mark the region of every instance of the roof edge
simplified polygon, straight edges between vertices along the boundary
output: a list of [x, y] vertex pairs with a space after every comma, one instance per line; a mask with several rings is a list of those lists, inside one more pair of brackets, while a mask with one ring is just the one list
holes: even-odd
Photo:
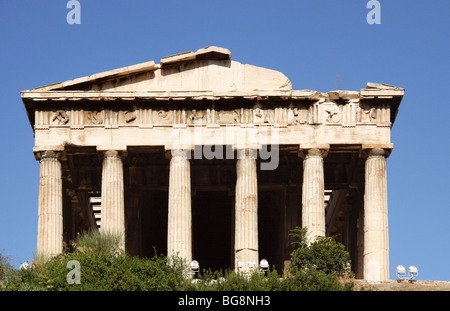
[[58, 90], [58, 89], [78, 84], [95, 81], [100, 79], [113, 78], [141, 72], [145, 72], [155, 70], [161, 66], [152, 61], [145, 62], [133, 65], [98, 73], [92, 75], [74, 79], [63, 82], [56, 83], [48, 85], [35, 88], [32, 90], [41, 91], [45, 91]]
[[156, 70], [164, 66], [171, 65], [177, 63], [194, 60], [215, 59], [222, 60], [227, 59], [231, 59], [231, 52], [225, 48], [214, 46], [209, 46], [200, 49], [195, 52], [190, 51], [164, 57], [160, 60], [160, 64], [156, 64], [153, 60], [137, 64], [90, 75], [63, 82], [59, 82], [34, 88], [33, 90], [46, 91], [59, 90], [59, 89], [83, 83], [92, 82], [96, 80], [111, 78], [116, 78], [122, 76]]

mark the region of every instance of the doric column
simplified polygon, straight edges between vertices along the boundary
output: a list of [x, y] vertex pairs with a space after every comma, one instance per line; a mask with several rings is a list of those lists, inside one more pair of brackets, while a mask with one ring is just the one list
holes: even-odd
[[62, 181], [62, 173], [61, 164], [59, 160], [63, 152], [47, 150], [49, 151], [40, 151], [36, 153], [36, 157], [40, 160], [40, 173], [39, 196], [38, 221], [37, 253], [45, 258], [51, 256], [62, 253], [63, 249], [63, 214]]
[[237, 178], [235, 196], [235, 268], [238, 268], [238, 261], [244, 262], [245, 266], [241, 271], [248, 271], [248, 263], [253, 260], [257, 266], [259, 258], [258, 253], [258, 207], [257, 184], [256, 155], [256, 150], [240, 149], [238, 152], [238, 158], [236, 166]]
[[168, 214], [168, 225], [167, 246], [168, 256], [176, 255], [186, 260], [188, 265], [192, 260], [192, 222], [191, 199], [191, 188], [190, 165], [188, 157], [188, 151], [184, 150], [171, 150], [171, 154], [169, 178], [169, 191]]
[[385, 149], [375, 148], [370, 150], [365, 163], [365, 184], [364, 207], [364, 265], [363, 267], [364, 279], [370, 281], [382, 281], [389, 280], [389, 244], [388, 221], [387, 184], [386, 157]]
[[125, 220], [124, 197], [124, 184], [123, 165], [120, 151], [114, 150], [107, 150], [103, 152], [104, 154], [102, 173], [102, 181], [101, 198], [102, 210], [101, 231], [111, 233], [120, 234], [122, 239], [120, 248], [125, 249]]
[[324, 176], [323, 159], [326, 155], [327, 150], [315, 148], [304, 150], [303, 171], [302, 198], [302, 227], [307, 228], [309, 241], [313, 242], [317, 236], [325, 236], [325, 216], [324, 193]]

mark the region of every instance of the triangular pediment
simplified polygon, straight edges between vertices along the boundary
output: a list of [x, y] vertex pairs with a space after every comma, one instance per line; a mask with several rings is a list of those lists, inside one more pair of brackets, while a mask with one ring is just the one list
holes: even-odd
[[212, 91], [227, 92], [232, 91], [245, 92], [259, 90], [291, 90], [292, 86], [290, 81], [285, 75], [278, 71], [241, 63], [231, 60], [231, 51], [218, 47], [207, 47], [194, 52], [186, 52], [161, 58], [159, 65], [152, 61], [121, 68], [38, 88], [34, 90], [47, 91], [81, 91], [110, 92], [114, 91], [125, 92], [186, 91]]
[[215, 47], [207, 47], [193, 52], [186, 52], [164, 57], [158, 63], [150, 61], [95, 74], [67, 81], [44, 86], [20, 92], [32, 126], [38, 106], [43, 111], [49, 108], [48, 104], [56, 104], [53, 109], [63, 109], [60, 107], [88, 106], [95, 102], [97, 106], [102, 106], [104, 102], [131, 103], [144, 102], [177, 103], [229, 101], [245, 106], [266, 101], [274, 104], [283, 105], [287, 108], [296, 103], [304, 102], [308, 105], [322, 106], [326, 113], [330, 113], [349, 102], [353, 108], [361, 108], [360, 104], [371, 105], [390, 105], [391, 122], [393, 122], [405, 90], [388, 84], [368, 83], [365, 89], [358, 91], [337, 90], [324, 93], [311, 90], [293, 90], [290, 80], [281, 72], [238, 62], [231, 60], [231, 52], [225, 48]]

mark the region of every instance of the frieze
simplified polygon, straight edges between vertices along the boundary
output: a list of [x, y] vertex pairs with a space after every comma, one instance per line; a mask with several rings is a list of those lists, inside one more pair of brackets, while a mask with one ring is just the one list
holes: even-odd
[[251, 126], [256, 125], [289, 126], [316, 125], [345, 126], [354, 126], [358, 124], [375, 124], [379, 126], [390, 126], [390, 107], [386, 104], [376, 106], [368, 104], [362, 104], [357, 100], [351, 100], [344, 103], [338, 102], [321, 100], [310, 104], [291, 103], [287, 106], [279, 106], [267, 104], [263, 105], [258, 103], [252, 107], [228, 107], [224, 105], [212, 105], [199, 109], [197, 108], [161, 106], [145, 107], [133, 106], [128, 109], [117, 110], [111, 109], [94, 109], [90, 110], [78, 109], [66, 110], [62, 109], [48, 110], [35, 110], [35, 129], [44, 129], [54, 126], [62, 127], [66, 126], [82, 128], [92, 126], [137, 126], [146, 128], [174, 126], [215, 126], [240, 125]]

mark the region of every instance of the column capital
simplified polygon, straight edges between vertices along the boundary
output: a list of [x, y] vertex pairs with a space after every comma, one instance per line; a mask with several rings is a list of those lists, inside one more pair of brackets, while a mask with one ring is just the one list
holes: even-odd
[[388, 158], [391, 153], [393, 148], [393, 144], [363, 144], [362, 146], [361, 153], [361, 157], [365, 159], [369, 158], [370, 157], [381, 157]]
[[386, 151], [385, 149], [379, 148], [372, 148], [374, 149], [370, 149], [366, 150], [368, 157], [386, 157], [387, 152]]
[[191, 157], [191, 149], [171, 149], [165, 151], [165, 155], [167, 159], [177, 158], [181, 158], [190, 159]]
[[106, 156], [111, 157], [116, 156], [115, 154], [117, 151], [117, 155], [121, 157], [126, 157], [127, 153], [127, 146], [121, 145], [97, 145], [96, 148], [97, 152], [101, 154], [106, 157]]
[[127, 152], [126, 151], [118, 150], [102, 150], [102, 155], [103, 153], [104, 158], [118, 158], [122, 159], [126, 157], [127, 156]]
[[126, 150], [110, 149], [97, 149], [98, 155], [100, 160], [111, 159], [118, 159], [122, 160], [126, 158], [127, 156], [128, 155]]
[[257, 157], [257, 149], [251, 148], [243, 148], [241, 149], [237, 149], [237, 159], [256, 159]]
[[306, 159], [310, 157], [318, 157], [325, 158], [328, 154], [330, 148], [329, 144], [307, 144], [303, 145], [300, 145], [299, 148], [298, 156], [304, 159]]
[[34, 148], [33, 150], [35, 157], [36, 160], [40, 161], [50, 159], [62, 160], [64, 156], [64, 148], [65, 147], [61, 146], [63, 148], [53, 148], [49, 149], [39, 148]]

